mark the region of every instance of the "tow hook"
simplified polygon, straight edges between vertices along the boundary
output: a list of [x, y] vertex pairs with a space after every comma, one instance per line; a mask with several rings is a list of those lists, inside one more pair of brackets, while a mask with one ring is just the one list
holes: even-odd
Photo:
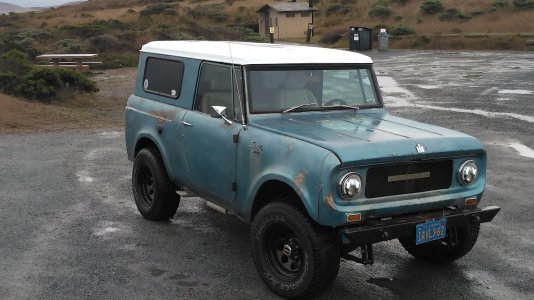
[[351, 261], [365, 265], [372, 265], [374, 262], [372, 245], [373, 244], [369, 243], [367, 244], [363, 244], [358, 246], [360, 249], [361, 253], [361, 257], [356, 257], [356, 256], [349, 253], [342, 254], [341, 258], [345, 259], [346, 260]]

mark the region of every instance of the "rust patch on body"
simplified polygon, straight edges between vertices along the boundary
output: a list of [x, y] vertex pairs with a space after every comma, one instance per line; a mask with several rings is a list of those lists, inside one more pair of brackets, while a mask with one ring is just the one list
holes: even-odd
[[168, 122], [172, 122], [176, 118], [178, 111], [177, 109], [172, 109], [170, 110], [166, 110], [152, 111], [146, 112], [150, 115], [156, 118], [157, 125], [161, 126]]
[[329, 192], [329, 193], [325, 199], [324, 197], [324, 200], [325, 204], [333, 210], [335, 210], [335, 204], [334, 204], [332, 192]]
[[297, 174], [294, 180], [295, 184], [300, 188], [300, 186], [304, 183], [305, 179], [305, 174], [302, 172], [301, 172]]

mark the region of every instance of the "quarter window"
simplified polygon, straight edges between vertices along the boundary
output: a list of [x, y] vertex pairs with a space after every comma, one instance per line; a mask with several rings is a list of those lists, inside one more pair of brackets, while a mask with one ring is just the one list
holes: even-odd
[[149, 57], [146, 62], [145, 72], [143, 80], [143, 89], [147, 92], [164, 96], [175, 99], [180, 96], [184, 67], [181, 61]]

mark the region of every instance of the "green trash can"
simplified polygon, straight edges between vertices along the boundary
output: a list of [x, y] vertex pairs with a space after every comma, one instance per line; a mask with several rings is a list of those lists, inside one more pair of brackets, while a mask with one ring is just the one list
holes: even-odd
[[372, 36], [371, 32], [372, 32], [370, 28], [362, 27], [349, 27], [349, 49], [353, 51], [364, 51], [372, 49]]

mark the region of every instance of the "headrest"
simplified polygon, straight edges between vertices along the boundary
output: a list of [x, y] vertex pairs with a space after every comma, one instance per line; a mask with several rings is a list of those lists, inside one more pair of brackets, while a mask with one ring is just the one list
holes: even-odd
[[210, 84], [210, 89], [213, 90], [230, 90], [230, 79], [226, 76], [224, 76], [228, 74], [221, 74], [221, 76], [216, 76], [211, 79]]
[[304, 71], [289, 71], [286, 75], [285, 82], [284, 80], [283, 86], [288, 89], [302, 89], [306, 84], [306, 75]]

